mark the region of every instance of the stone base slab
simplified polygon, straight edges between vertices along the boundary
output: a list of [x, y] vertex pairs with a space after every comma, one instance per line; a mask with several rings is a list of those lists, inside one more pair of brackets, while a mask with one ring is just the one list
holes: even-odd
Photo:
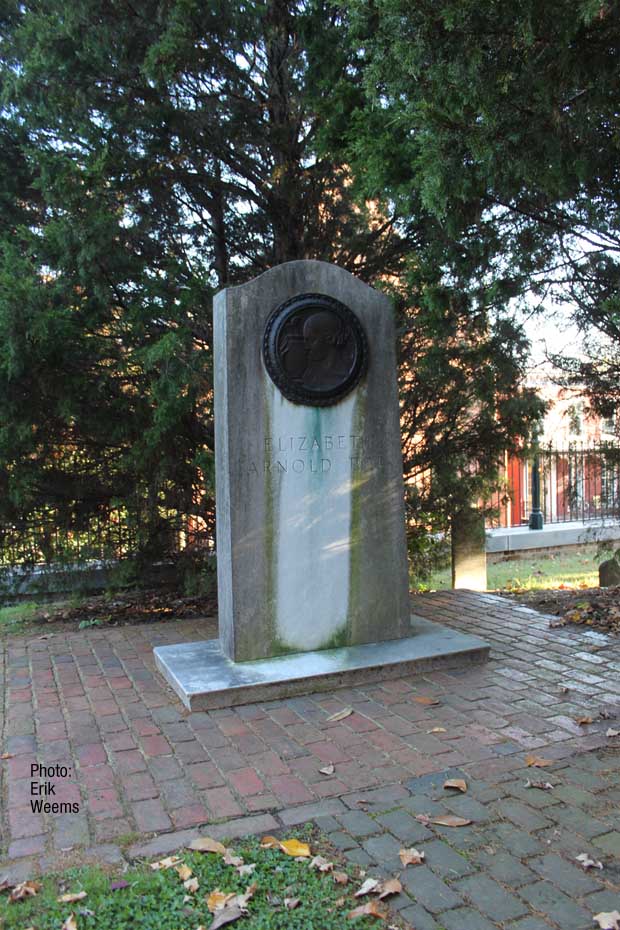
[[448, 668], [487, 660], [490, 647], [485, 641], [475, 636], [458, 632], [414, 615], [411, 621], [411, 636], [402, 639], [312, 652], [291, 654], [272, 658], [236, 663], [223, 654], [218, 639], [156, 647], [154, 653], [157, 667], [190, 711], [215, 709], [282, 698], [300, 694], [368, 683], [439, 668]]

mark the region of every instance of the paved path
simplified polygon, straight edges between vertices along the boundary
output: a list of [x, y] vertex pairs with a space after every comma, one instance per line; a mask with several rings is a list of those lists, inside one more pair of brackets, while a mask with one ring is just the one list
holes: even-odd
[[[484, 636], [493, 646], [489, 663], [459, 671], [431, 673], [363, 687], [206, 713], [188, 714], [153, 668], [152, 646], [204, 637], [206, 627], [195, 622], [86, 631], [53, 637], [11, 638], [3, 651], [3, 673], [6, 679], [2, 769], [3, 823], [0, 874], [27, 875], [72, 856], [111, 860], [172, 849], [199, 831], [221, 836], [270, 831], [314, 819], [351, 860], [385, 874], [401, 870], [398, 849], [412, 845], [425, 850], [427, 865], [407, 868], [400, 877], [407, 891], [395, 903], [415, 929], [482, 930], [492, 927], [532, 930], [592, 927], [591, 914], [620, 908], [620, 751], [604, 733], [610, 726], [620, 730], [620, 641], [583, 628], [549, 628], [549, 619], [495, 596], [451, 592], [414, 598], [414, 613]], [[67, 766], [67, 777], [52, 777], [53, 801], [79, 804], [79, 813], [32, 813], [30, 765]], [[454, 829], [424, 824], [414, 817], [444, 812], [471, 819], [473, 825]], [[442, 785], [447, 773], [468, 780], [468, 794], [449, 797]], [[604, 870], [584, 872], [573, 857], [583, 851], [604, 862]], [[528, 753], [554, 761], [542, 770], [525, 767]], [[551, 791], [524, 788], [527, 779], [552, 782]], [[341, 721], [329, 722], [328, 716], [348, 706], [355, 712]], [[332, 777], [319, 773], [330, 762], [336, 767]], [[591, 725], [578, 725], [576, 718], [593, 717]]]

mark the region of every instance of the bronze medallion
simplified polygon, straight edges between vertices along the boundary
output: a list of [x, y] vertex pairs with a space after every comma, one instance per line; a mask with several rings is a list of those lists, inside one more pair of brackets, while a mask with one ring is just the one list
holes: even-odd
[[263, 340], [263, 355], [266, 368], [272, 380], [288, 400], [296, 404], [312, 406], [329, 406], [337, 403], [356, 386], [365, 371], [367, 360], [367, 343], [365, 334], [359, 319], [347, 306], [331, 297], [320, 294], [301, 294], [276, 307], [268, 319]]

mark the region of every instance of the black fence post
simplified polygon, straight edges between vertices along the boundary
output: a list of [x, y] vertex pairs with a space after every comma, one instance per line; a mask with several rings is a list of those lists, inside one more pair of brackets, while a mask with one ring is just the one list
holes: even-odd
[[529, 517], [529, 521], [528, 525], [530, 530], [542, 530], [544, 525], [543, 514], [541, 508], [540, 479], [540, 461], [538, 445], [534, 454], [532, 465], [532, 509]]

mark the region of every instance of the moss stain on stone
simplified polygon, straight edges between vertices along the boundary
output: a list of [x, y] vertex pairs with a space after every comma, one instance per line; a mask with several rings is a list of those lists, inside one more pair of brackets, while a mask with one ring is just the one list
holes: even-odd
[[[351, 494], [349, 542], [349, 584], [347, 625], [348, 637], [347, 644], [351, 645], [365, 641], [364, 632], [361, 628], [362, 608], [360, 587], [362, 564], [362, 513], [364, 478], [363, 451], [363, 438], [359, 455], [354, 457], [351, 464]], [[365, 391], [364, 387], [358, 387], [352, 419], [352, 433], [360, 437], [364, 438]]]

